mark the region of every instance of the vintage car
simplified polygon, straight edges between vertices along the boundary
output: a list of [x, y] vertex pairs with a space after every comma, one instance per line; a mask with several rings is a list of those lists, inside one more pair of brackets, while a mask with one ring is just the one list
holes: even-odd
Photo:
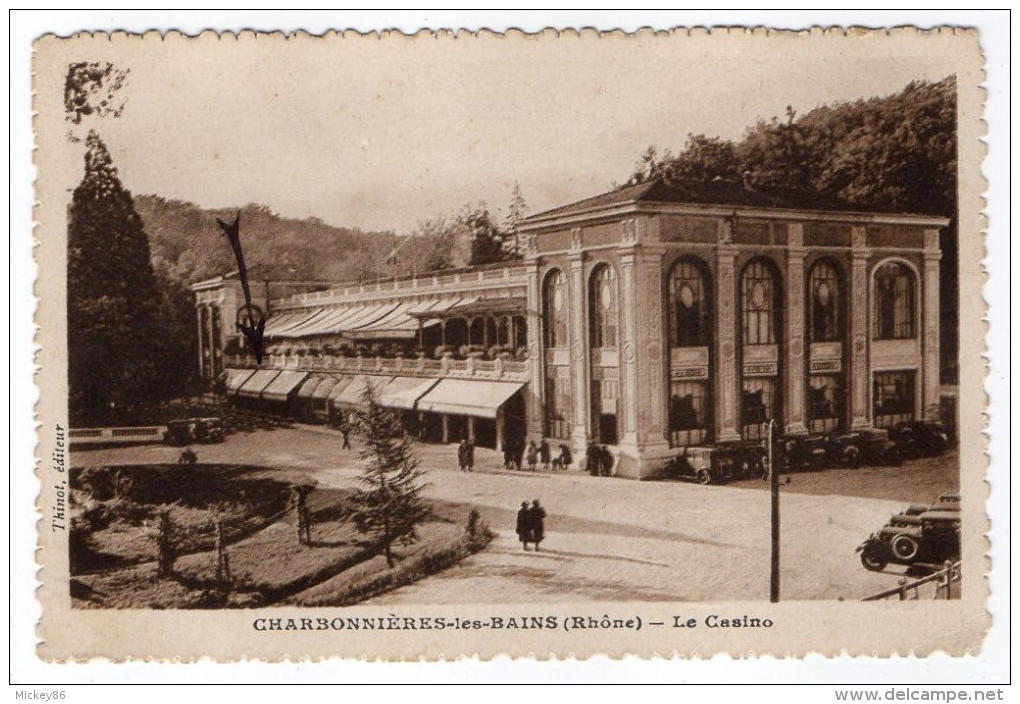
[[734, 465], [732, 456], [727, 452], [720, 452], [720, 448], [707, 446], [692, 446], [683, 448], [681, 452], [670, 459], [665, 466], [665, 472], [667, 476], [679, 478], [692, 479], [701, 484], [706, 485], [714, 483], [723, 484], [732, 480], [734, 475]]
[[728, 461], [732, 468], [732, 474], [735, 479], [758, 478], [767, 478], [766, 459], [766, 450], [760, 442], [750, 441], [737, 441], [722, 443], [715, 447], [720, 462]]
[[780, 472], [800, 469], [821, 469], [827, 466], [829, 462], [827, 438], [818, 434], [808, 435], [781, 435], [775, 440], [773, 460]]
[[222, 418], [190, 418], [169, 421], [163, 436], [164, 443], [173, 446], [181, 446], [196, 443], [218, 443], [224, 441], [224, 432]]
[[198, 443], [219, 443], [224, 441], [225, 436], [222, 418], [214, 417], [196, 419], [195, 432], [195, 438]]
[[909, 458], [938, 456], [944, 454], [949, 448], [949, 436], [947, 428], [941, 422], [927, 421], [905, 421], [894, 425], [889, 430], [889, 438], [896, 443], [902, 457]]
[[868, 570], [881, 571], [890, 563], [938, 570], [944, 562], [958, 560], [960, 555], [960, 514], [958, 510], [945, 510], [940, 507], [941, 503], [937, 502], [926, 510], [918, 513], [913, 505], [905, 511], [892, 517], [881, 530], [873, 534], [856, 549], [861, 555], [862, 565]]
[[831, 463], [845, 467], [855, 468], [865, 465], [897, 465], [901, 463], [899, 449], [894, 441], [890, 440], [887, 431], [880, 429], [863, 429], [830, 433], [826, 438], [828, 459]]

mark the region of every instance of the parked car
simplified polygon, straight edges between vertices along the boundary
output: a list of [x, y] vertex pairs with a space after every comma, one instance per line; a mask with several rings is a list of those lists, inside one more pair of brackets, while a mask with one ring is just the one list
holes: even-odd
[[196, 443], [218, 443], [224, 441], [224, 432], [222, 418], [189, 418], [169, 421], [167, 425], [167, 429], [164, 433], [163, 440], [166, 445], [181, 446]]
[[798, 469], [821, 469], [828, 465], [828, 450], [826, 437], [818, 434], [808, 435], [782, 435], [775, 440], [773, 460], [780, 471], [788, 471]]
[[888, 432], [882, 429], [864, 429], [831, 433], [826, 437], [828, 458], [830, 462], [846, 467], [856, 468], [865, 465], [897, 465], [901, 463], [899, 449], [894, 441], [890, 440]]
[[957, 561], [960, 555], [960, 514], [958, 510], [940, 510], [938, 501], [930, 509], [918, 514], [908, 510], [892, 517], [882, 529], [874, 533], [857, 548], [863, 566], [868, 570], [881, 571], [890, 563], [939, 569], [946, 560]]
[[735, 479], [756, 478], [764, 479], [767, 475], [766, 464], [766, 451], [760, 442], [748, 441], [739, 441], [719, 444], [716, 448], [720, 461], [727, 460], [733, 466], [732, 474]]
[[731, 481], [734, 475], [734, 466], [732, 454], [725, 452], [720, 452], [720, 448], [705, 446], [693, 446], [685, 448], [667, 462], [665, 469], [667, 475], [674, 477], [692, 479], [701, 484], [706, 485], [714, 483], [723, 484]]
[[938, 456], [944, 454], [949, 448], [949, 434], [947, 428], [940, 422], [915, 420], [898, 423], [889, 429], [889, 438], [896, 443], [902, 457], [908, 458]]
[[195, 438], [198, 443], [221, 443], [225, 440], [224, 425], [222, 419], [217, 417], [209, 417], [196, 419], [195, 432]]

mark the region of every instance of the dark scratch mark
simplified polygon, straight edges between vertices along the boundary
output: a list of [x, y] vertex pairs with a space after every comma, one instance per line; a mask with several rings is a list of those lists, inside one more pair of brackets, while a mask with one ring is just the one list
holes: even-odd
[[238, 272], [245, 299], [245, 307], [239, 313], [239, 320], [236, 324], [251, 346], [258, 364], [262, 363], [264, 330], [266, 321], [265, 317], [257, 308], [252, 305], [249, 284], [247, 278], [247, 270], [240, 241], [239, 231], [240, 211], [233, 222], [228, 224], [216, 217], [217, 222], [226, 234], [238, 264]]

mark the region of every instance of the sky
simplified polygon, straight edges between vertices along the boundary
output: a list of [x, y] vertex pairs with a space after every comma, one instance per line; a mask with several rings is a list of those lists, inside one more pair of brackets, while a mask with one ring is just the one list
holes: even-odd
[[823, 104], [897, 92], [914, 79], [941, 79], [951, 71], [936, 56], [886, 52], [880, 42], [850, 41], [824, 47], [806, 40], [774, 41], [718, 37], [542, 37], [510, 41], [494, 38], [337, 38], [317, 43], [233, 37], [199, 43], [184, 39], [139, 44], [84, 43], [77, 52], [80, 60], [109, 60], [130, 71], [124, 114], [81, 126], [96, 128], [108, 145], [126, 186], [135, 194], [153, 193], [210, 207], [230, 207], [256, 201], [287, 217], [317, 217], [333, 225], [410, 233], [421, 220], [454, 213], [464, 204], [484, 202], [495, 212], [504, 214], [515, 181], [533, 213], [603, 192], [626, 180], [640, 153], [649, 145], [678, 152], [690, 132], [737, 139], [758, 119], [783, 114], [789, 104], [801, 113]]

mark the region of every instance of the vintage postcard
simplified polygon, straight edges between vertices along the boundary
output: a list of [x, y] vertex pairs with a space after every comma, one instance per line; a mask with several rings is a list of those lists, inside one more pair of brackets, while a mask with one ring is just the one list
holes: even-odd
[[706, 656], [977, 653], [989, 626], [984, 411], [983, 61], [977, 32], [959, 28], [788, 32], [729, 28], [605, 33], [587, 31], [276, 34], [85, 34], [36, 40], [33, 65], [37, 179], [38, 303], [39, 655], [45, 660], [371, 658]]

